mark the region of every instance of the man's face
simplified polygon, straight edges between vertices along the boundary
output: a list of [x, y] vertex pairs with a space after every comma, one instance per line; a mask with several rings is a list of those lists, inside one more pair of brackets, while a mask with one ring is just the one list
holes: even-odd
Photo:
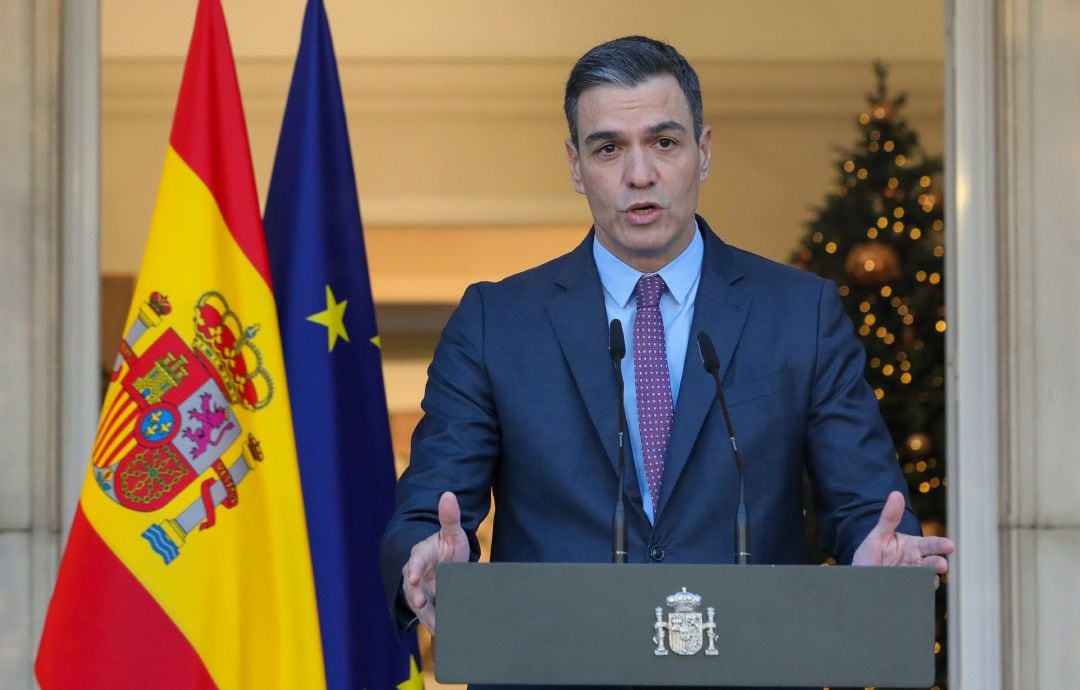
[[711, 129], [705, 126], [699, 142], [694, 141], [692, 118], [687, 100], [673, 75], [661, 75], [631, 88], [609, 85], [591, 87], [582, 93], [577, 106], [578, 148], [568, 138], [566, 148], [575, 190], [587, 196], [599, 242], [624, 262], [647, 274], [658, 270], [679, 255], [692, 239], [699, 186], [709, 176]]

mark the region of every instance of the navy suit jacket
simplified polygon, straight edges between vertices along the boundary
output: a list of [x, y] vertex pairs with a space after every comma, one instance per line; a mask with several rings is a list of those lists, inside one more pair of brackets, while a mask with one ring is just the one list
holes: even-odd
[[[725, 245], [699, 217], [706, 246], [690, 338], [654, 525], [646, 519], [633, 469], [625, 476], [630, 562], [734, 563], [734, 521], [740, 484], [712, 378], [703, 369], [696, 343], [697, 332], [706, 331], [717, 347], [726, 396], [745, 466], [754, 563], [784, 564], [805, 562], [802, 490], [804, 468], [812, 480], [823, 548], [845, 563], [875, 523], [890, 490], [907, 491], [891, 439], [863, 373], [865, 356], [832, 282]], [[444, 490], [458, 494], [465, 530], [471, 534], [489, 511], [489, 491], [493, 491], [496, 508], [491, 559], [498, 561], [554, 562], [603, 562], [611, 560], [611, 524], [616, 492], [618, 409], [615, 372], [608, 353], [608, 330], [603, 291], [593, 257], [591, 234], [571, 253], [499, 282], [470, 285], [446, 327], [431, 364], [421, 420], [414, 435], [411, 462], [397, 487], [397, 510], [383, 539], [383, 579], [393, 602], [411, 546], [438, 530], [437, 502]], [[909, 510], [899, 530], [918, 535], [918, 522]]]

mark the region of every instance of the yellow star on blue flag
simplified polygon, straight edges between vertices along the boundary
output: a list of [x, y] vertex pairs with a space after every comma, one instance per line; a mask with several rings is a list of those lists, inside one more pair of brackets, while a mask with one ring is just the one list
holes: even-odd
[[[379, 567], [380, 538], [394, 511], [395, 464], [382, 372], [382, 360], [345, 112], [324, 0], [309, 0], [264, 213], [270, 271], [282, 329], [281, 336], [297, 453], [319, 622], [326, 690], [423, 688], [422, 662], [415, 633], [398, 634], [386, 599]], [[341, 338], [350, 345], [338, 355], [332, 354]]]
[[417, 665], [415, 658], [410, 655], [409, 660], [409, 677], [405, 680], [397, 685], [397, 690], [424, 690], [423, 676]]
[[328, 342], [328, 351], [332, 352], [339, 336], [346, 342], [350, 342], [343, 319], [348, 300], [337, 302], [330, 286], [327, 284], [325, 288], [326, 296], [326, 310], [308, 316], [306, 320], [323, 325], [327, 328]]

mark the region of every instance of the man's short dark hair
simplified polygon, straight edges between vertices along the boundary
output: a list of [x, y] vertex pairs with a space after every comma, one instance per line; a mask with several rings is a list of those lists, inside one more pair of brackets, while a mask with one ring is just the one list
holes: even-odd
[[676, 79], [688, 103], [693, 122], [695, 141], [699, 141], [703, 128], [703, 111], [699, 79], [695, 71], [681, 54], [669, 44], [643, 36], [627, 36], [601, 44], [591, 49], [580, 58], [571, 71], [565, 88], [564, 108], [572, 141], [576, 149], [578, 142], [576, 108], [581, 94], [589, 88], [604, 85], [611, 85], [632, 88], [656, 76], [671, 75]]

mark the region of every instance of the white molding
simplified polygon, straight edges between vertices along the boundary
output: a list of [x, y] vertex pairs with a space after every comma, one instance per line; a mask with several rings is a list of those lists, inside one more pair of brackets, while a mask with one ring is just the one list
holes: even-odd
[[[416, 112], [458, 114], [492, 114], [517, 117], [562, 117], [558, 105], [571, 63], [557, 60], [456, 60], [374, 59], [339, 59], [339, 68], [347, 110], [351, 114]], [[864, 61], [848, 60], [824, 61], [741, 61], [709, 60], [696, 62], [709, 117], [850, 117], [873, 85], [872, 57]], [[181, 59], [139, 60], [112, 58], [102, 61], [103, 99], [106, 117], [172, 114], [183, 64]], [[283, 59], [238, 58], [237, 67], [248, 117], [280, 116], [293, 63]], [[916, 117], [941, 117], [943, 73], [941, 62], [929, 60], [891, 62], [890, 87], [910, 94], [906, 114]]]
[[61, 0], [42, 0], [32, 3], [32, 115], [34, 122], [25, 129], [32, 142], [32, 195], [33, 261], [31, 299], [39, 313], [26, 327], [33, 347], [30, 363], [33, 388], [30, 392], [32, 446], [29, 457], [31, 470], [32, 514], [28, 544], [28, 589], [10, 594], [27, 598], [30, 615], [28, 635], [29, 647], [26, 663], [28, 673], [54, 583], [55, 565], [59, 557], [58, 482], [61, 448], [62, 355], [60, 339], [61, 325], [62, 240], [60, 229], [60, 106]]
[[62, 225], [62, 366], [60, 508], [61, 544], [65, 542], [88, 464], [100, 406], [100, 256], [100, 12], [98, 1], [63, 0], [63, 48], [61, 109], [62, 147], [61, 203]]
[[1003, 363], [998, 305], [1001, 274], [999, 248], [997, 85], [999, 81], [995, 4], [980, 0], [951, 0], [947, 14], [946, 77], [946, 155], [949, 189], [947, 214], [949, 335], [947, 339], [949, 478], [949, 523], [959, 551], [952, 559], [949, 594], [949, 653], [950, 687], [959, 690], [999, 690], [1002, 686], [1002, 621], [999, 470], [1002, 456], [999, 430], [1005, 419], [999, 375]]
[[1036, 418], [1037, 413], [1036, 312], [1034, 308], [1036, 265], [1036, 235], [1031, 204], [1033, 171], [1031, 130], [1033, 98], [1030, 73], [1031, 59], [1027, 37], [1031, 35], [1030, 8], [1027, 0], [1000, 0], [1002, 91], [999, 101], [1002, 117], [1001, 188], [1009, 190], [1002, 213], [1004, 258], [1001, 264], [1005, 292], [1002, 306], [1005, 319], [1002, 344], [1005, 352], [1003, 391], [1008, 402], [1006, 433], [1002, 439], [1007, 461], [1002, 463], [1002, 594], [1003, 687], [1011, 688], [1038, 687], [1039, 626], [1038, 621], [1039, 542], [1036, 529], [1038, 499], [1037, 460], [1039, 449]]
[[1035, 434], [1036, 398], [1036, 314], [1034, 309], [1036, 265], [1036, 239], [1034, 210], [1032, 206], [1034, 169], [1031, 123], [1033, 102], [1030, 47], [1027, 38], [1031, 35], [1030, 4], [1027, 0], [1001, 0], [1001, 23], [1004, 34], [1012, 39], [1002, 39], [1002, 115], [1001, 188], [1010, 190], [1003, 211], [1005, 257], [1002, 263], [1004, 284], [1009, 288], [1004, 307], [1008, 316], [1008, 325], [1004, 332], [1008, 363], [1008, 400], [1029, 403], [1010, 405], [1008, 451], [1010, 460], [1005, 473], [1003, 524], [1011, 526], [1033, 526], [1037, 523], [1038, 485], [1033, 473], [1039, 440]]

